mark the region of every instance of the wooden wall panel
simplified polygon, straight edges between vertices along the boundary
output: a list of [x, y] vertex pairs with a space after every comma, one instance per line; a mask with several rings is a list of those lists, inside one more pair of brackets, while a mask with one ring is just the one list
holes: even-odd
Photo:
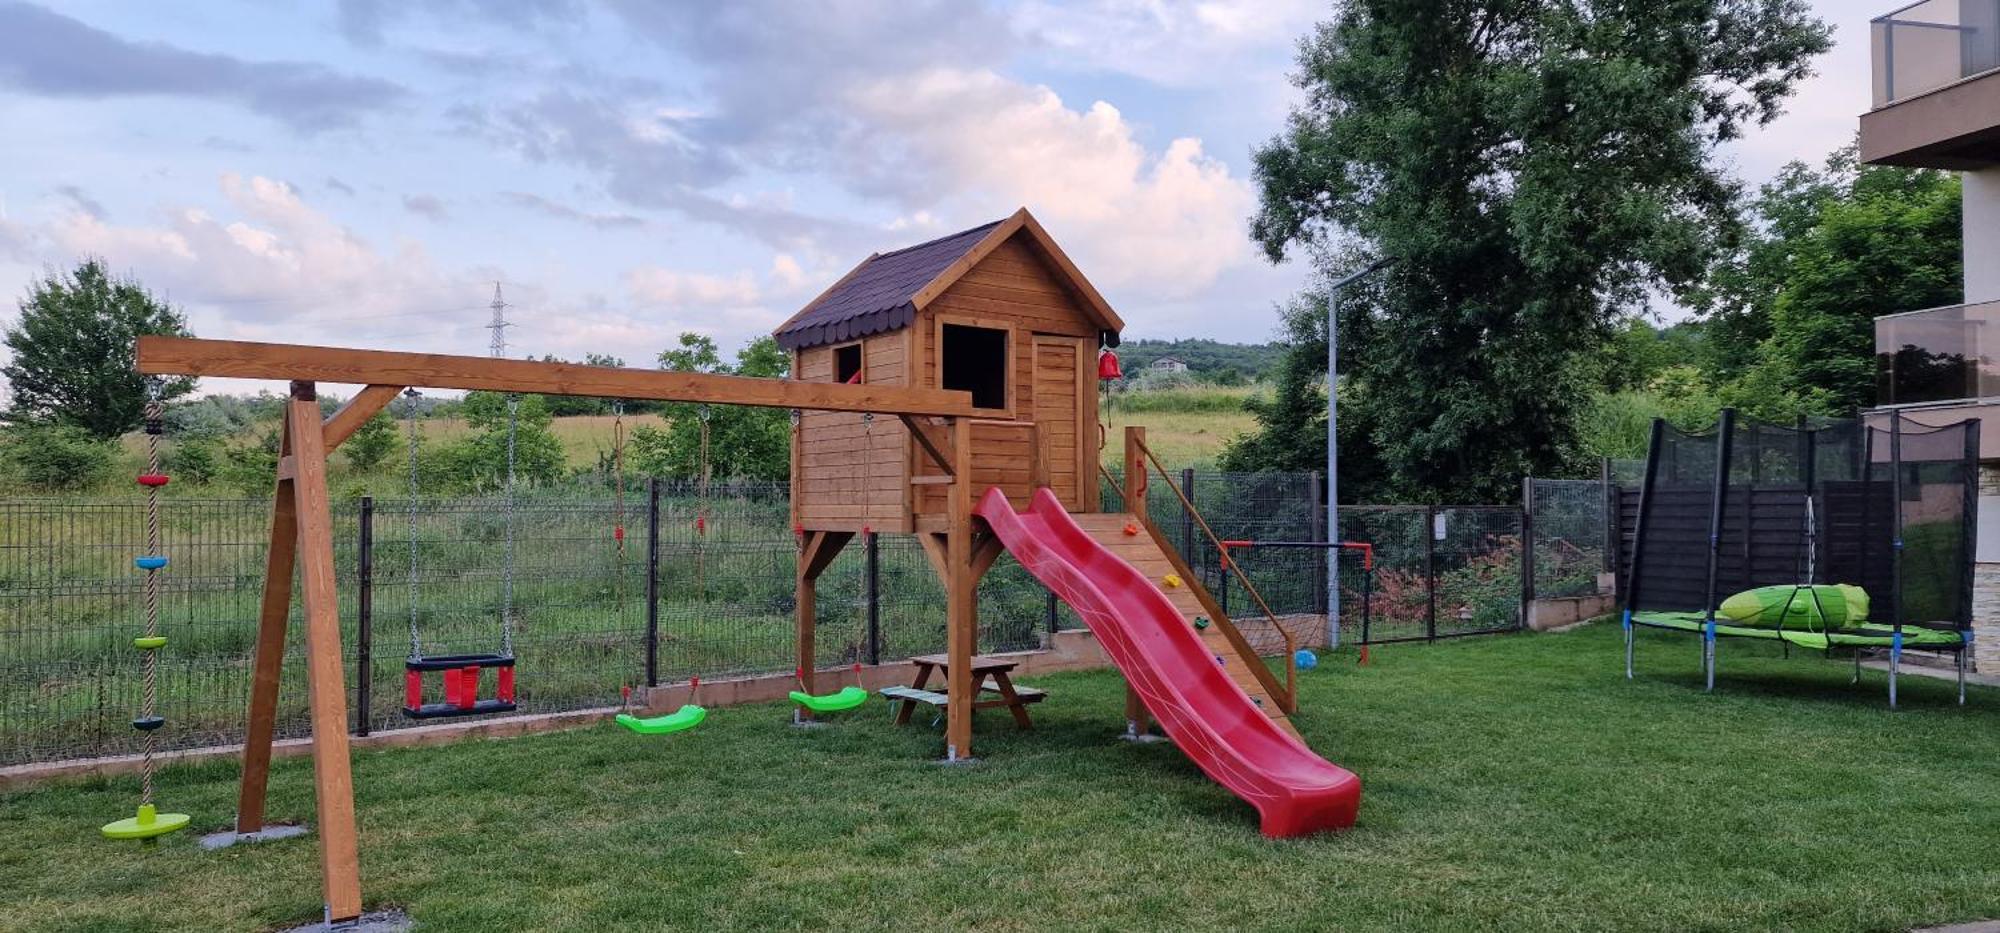
[[[1000, 246], [932, 302], [911, 329], [915, 385], [938, 386], [936, 325], [939, 319], [974, 324], [1004, 324], [1014, 329], [1009, 372], [1014, 394], [1013, 419], [1048, 423], [1044, 443], [1052, 484], [1065, 503], [1078, 510], [1095, 511], [1096, 412], [1098, 385], [1095, 375], [1096, 324], [1081, 303], [1039, 253], [1018, 237]], [[1026, 433], [982, 420], [973, 429], [976, 484], [999, 483], [1016, 501], [1029, 494]], [[947, 504], [943, 486], [917, 486], [911, 498], [917, 514], [942, 514]], [[910, 458], [916, 475], [942, 475], [920, 451]]]
[[[863, 525], [885, 532], [909, 531], [907, 492], [907, 433], [895, 417], [818, 411], [802, 412], [793, 492], [798, 520], [805, 528], [859, 530]], [[902, 331], [863, 338], [863, 379], [868, 384], [907, 385], [908, 341]], [[799, 378], [814, 381], [833, 380], [833, 345], [799, 352]]]

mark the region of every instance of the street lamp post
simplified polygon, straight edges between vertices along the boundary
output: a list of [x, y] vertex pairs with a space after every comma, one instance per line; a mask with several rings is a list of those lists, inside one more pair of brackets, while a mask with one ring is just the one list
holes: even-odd
[[[1327, 371], [1328, 417], [1326, 451], [1326, 532], [1329, 542], [1339, 542], [1338, 507], [1337, 389], [1337, 369], [1338, 355], [1337, 318], [1339, 298], [1344, 289], [1393, 263], [1393, 258], [1383, 257], [1336, 281], [1329, 287], [1327, 330]], [[1340, 596], [1338, 571], [1341, 548], [1336, 545], [1327, 548], [1326, 600], [1329, 650], [1338, 649], [1340, 642]]]

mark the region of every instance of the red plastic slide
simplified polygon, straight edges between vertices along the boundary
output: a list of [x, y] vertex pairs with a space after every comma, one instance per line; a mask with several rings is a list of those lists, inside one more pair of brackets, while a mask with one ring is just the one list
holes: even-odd
[[1038, 489], [1028, 513], [1016, 513], [1003, 492], [990, 488], [975, 509], [1022, 566], [1076, 610], [1176, 745], [1207, 774], [1257, 809], [1265, 836], [1286, 837], [1344, 828], [1354, 823], [1362, 788], [1356, 775], [1323, 759], [1267, 717], [1225, 672], [1218, 658], [1154, 582], [1100, 545], [1073, 521], [1050, 489]]

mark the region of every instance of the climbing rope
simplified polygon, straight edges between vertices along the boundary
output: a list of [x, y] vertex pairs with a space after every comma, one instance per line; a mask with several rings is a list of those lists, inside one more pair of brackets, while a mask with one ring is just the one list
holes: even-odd
[[[150, 383], [145, 414], [147, 425], [147, 476], [162, 476], [159, 443], [161, 432], [153, 426], [163, 423], [164, 409], [158, 397], [158, 383]], [[144, 584], [144, 639], [157, 638], [162, 567], [147, 568]], [[143, 657], [143, 685], [140, 722], [149, 722], [154, 719], [157, 702], [158, 651], [146, 650]], [[148, 555], [159, 556], [163, 551], [159, 502], [160, 485], [146, 484], [146, 535]], [[154, 777], [157, 728], [143, 728], [141, 805], [151, 805], [154, 800]]]
[[420, 661], [423, 657], [419, 621], [418, 501], [421, 489], [419, 475], [419, 452], [420, 440], [417, 419], [418, 399], [421, 394], [416, 388], [409, 388], [403, 393], [406, 400], [405, 412], [408, 458], [408, 493], [405, 510], [408, 548], [408, 573], [406, 578], [410, 648], [409, 658]]
[[158, 684], [158, 652], [167, 642], [159, 633], [159, 617], [163, 571], [169, 562], [164, 553], [159, 494], [169, 479], [161, 470], [160, 439], [164, 431], [164, 405], [158, 380], [148, 380], [143, 424], [147, 438], [147, 467], [136, 481], [146, 489], [146, 553], [134, 559], [134, 565], [146, 573], [143, 592], [143, 634], [134, 640], [134, 646], [142, 652], [142, 694], [139, 715], [131, 724], [143, 733], [141, 764], [141, 796], [136, 816], [104, 825], [100, 831], [108, 838], [148, 840], [185, 827], [190, 820], [186, 814], [158, 814], [154, 805], [157, 735], [165, 720], [157, 714]]

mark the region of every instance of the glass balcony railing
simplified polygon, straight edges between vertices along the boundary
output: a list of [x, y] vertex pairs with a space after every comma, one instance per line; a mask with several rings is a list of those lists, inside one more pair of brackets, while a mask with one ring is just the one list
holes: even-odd
[[1871, 20], [1871, 40], [1873, 71], [1873, 107], [1879, 108], [2000, 67], [2000, 0], [1923, 0]]
[[1875, 348], [1877, 360], [1878, 405], [1894, 405], [2000, 399], [2000, 301], [1977, 304], [1957, 305], [1880, 317], [1875, 320]]

